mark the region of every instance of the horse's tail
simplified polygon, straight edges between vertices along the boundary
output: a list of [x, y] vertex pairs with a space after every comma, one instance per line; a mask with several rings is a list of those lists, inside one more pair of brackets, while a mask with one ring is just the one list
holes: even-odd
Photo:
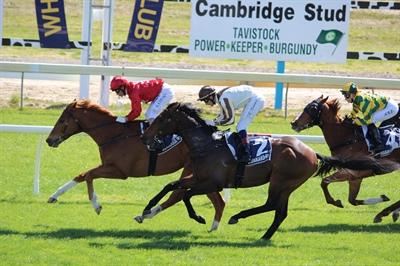
[[394, 161], [381, 159], [379, 160], [371, 156], [366, 156], [351, 158], [346, 158], [332, 157], [326, 156], [316, 153], [317, 158], [320, 160], [317, 171], [314, 176], [324, 176], [328, 174], [331, 170], [335, 169], [347, 169], [360, 171], [365, 170], [372, 170], [374, 175], [380, 175], [392, 172], [400, 169], [400, 164]]

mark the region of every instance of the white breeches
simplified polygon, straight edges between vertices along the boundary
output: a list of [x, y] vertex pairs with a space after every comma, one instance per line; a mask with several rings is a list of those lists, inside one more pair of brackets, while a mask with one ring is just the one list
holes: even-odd
[[174, 96], [174, 92], [170, 85], [166, 83], [164, 83], [163, 87], [159, 95], [152, 101], [147, 110], [145, 114], [145, 117], [147, 120], [156, 118], [161, 112], [166, 105], [172, 100]]
[[389, 99], [389, 101], [386, 107], [386, 108], [383, 109], [372, 114], [372, 119], [371, 123], [375, 124], [391, 118], [395, 116], [398, 113], [399, 109], [398, 105], [393, 99]]
[[241, 115], [236, 127], [237, 132], [241, 131], [242, 130], [247, 130], [248, 127], [252, 121], [263, 107], [264, 107], [264, 103], [265, 101], [264, 97], [260, 94], [253, 97], [249, 102], [244, 108]]

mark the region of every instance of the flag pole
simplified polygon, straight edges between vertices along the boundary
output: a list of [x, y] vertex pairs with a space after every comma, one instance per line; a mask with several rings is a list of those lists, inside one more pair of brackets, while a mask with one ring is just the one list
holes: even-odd
[[345, 34], [344, 32], [343, 34], [339, 40], [336, 46], [331, 55], [333, 55], [339, 45], [341, 41], [341, 40]]

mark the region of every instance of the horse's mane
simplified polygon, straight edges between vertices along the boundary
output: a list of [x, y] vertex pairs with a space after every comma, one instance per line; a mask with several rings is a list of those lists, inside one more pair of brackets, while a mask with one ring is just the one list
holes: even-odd
[[99, 105], [94, 103], [89, 99], [88, 100], [82, 99], [84, 100], [80, 100], [76, 101], [76, 108], [78, 108], [90, 110], [98, 113], [110, 115], [110, 116], [114, 116], [114, 114], [109, 110]]
[[338, 115], [339, 109], [340, 111], [341, 106], [338, 99], [334, 99], [326, 102], [329, 107], [330, 110], [336, 115]]
[[202, 109], [201, 108], [196, 106], [191, 103], [180, 103], [176, 102], [169, 105], [168, 105], [167, 109], [169, 109], [174, 106], [178, 104], [179, 106], [179, 110], [184, 113], [188, 116], [192, 118], [198, 123], [201, 125], [205, 125], [205, 121], [204, 120], [201, 116]]

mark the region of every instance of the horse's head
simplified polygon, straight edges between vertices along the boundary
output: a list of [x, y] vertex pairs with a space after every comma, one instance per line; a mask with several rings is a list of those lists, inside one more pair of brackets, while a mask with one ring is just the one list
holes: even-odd
[[308, 104], [307, 105], [304, 109], [291, 123], [292, 129], [298, 132], [316, 125], [320, 125], [321, 121], [321, 117], [325, 102], [329, 99], [327, 98], [329, 97], [323, 98], [323, 94], [320, 97], [315, 100], [314, 100]]
[[176, 102], [171, 104], [155, 118], [151, 125], [148, 127], [142, 136], [141, 139], [144, 144], [150, 145], [154, 145], [155, 142], [159, 142], [159, 138], [161, 138], [164, 136], [175, 133], [177, 130], [177, 124], [176, 113], [180, 106], [180, 103]]
[[73, 115], [74, 111], [76, 108], [77, 101], [75, 100], [69, 104], [64, 110], [54, 126], [47, 139], [46, 140], [49, 146], [54, 147], [58, 147], [58, 145], [71, 136], [77, 133], [82, 132], [82, 129], [74, 118]]
[[174, 134], [179, 134], [185, 130], [200, 125], [206, 126], [204, 121], [198, 115], [201, 109], [190, 104], [183, 104], [175, 102], [167, 106], [167, 107], [164, 111], [160, 113], [152, 123], [146, 130], [141, 139], [143, 143], [148, 145], [152, 145], [156, 142], [161, 138], [167, 135]]

